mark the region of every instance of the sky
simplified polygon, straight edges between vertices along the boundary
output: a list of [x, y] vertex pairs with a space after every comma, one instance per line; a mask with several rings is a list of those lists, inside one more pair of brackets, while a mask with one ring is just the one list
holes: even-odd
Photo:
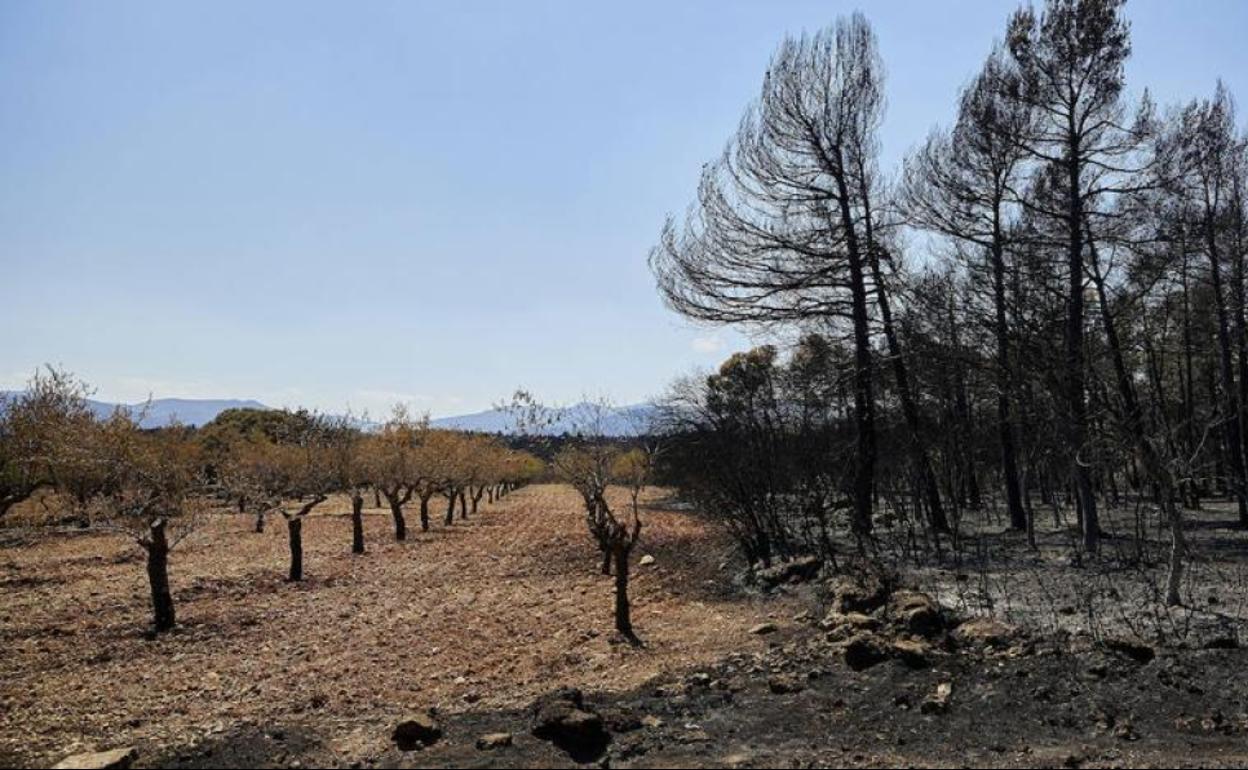
[[[737, 330], [691, 325], [661, 305], [645, 261], [667, 213], [681, 213], [693, 197], [701, 166], [719, 153], [760, 84], [771, 52], [786, 34], [817, 30], [861, 5], [876, 29], [888, 74], [888, 115], [882, 130], [882, 167], [890, 169], [935, 126], [952, 120], [956, 96], [1001, 33], [1015, 2], [737, 2], [710, 0], [603, 2], [379, 2], [176, 2], [0, 0], [0, 389], [20, 387], [42, 363], [63, 366], [95, 386], [98, 398], [128, 402], [153, 397], [256, 398], [270, 405], [383, 413], [397, 400], [438, 417], [488, 408], [523, 386], [552, 404], [603, 396], [623, 405], [659, 395], [675, 376], [710, 367], [749, 343]], [[1132, 90], [1148, 88], [1161, 105], [1209, 94], [1219, 75], [1241, 99], [1248, 93], [1248, 1], [1131, 2], [1134, 54], [1127, 72]]]

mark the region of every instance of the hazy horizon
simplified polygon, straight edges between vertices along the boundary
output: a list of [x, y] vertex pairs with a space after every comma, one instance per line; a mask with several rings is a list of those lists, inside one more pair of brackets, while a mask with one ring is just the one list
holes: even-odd
[[[156, 397], [255, 399], [269, 405], [382, 413], [396, 400], [437, 416], [482, 411], [522, 386], [558, 404], [601, 395], [625, 405], [646, 400], [683, 372], [713, 365], [746, 342], [736, 331], [691, 326], [660, 305], [645, 260], [665, 216], [689, 204], [703, 164], [719, 153], [760, 84], [770, 55], [785, 33], [819, 28], [863, 4], [843, 2], [636, 4], [591, 7], [573, 3], [176, 4], [9, 3], [0, 8], [0, 166], [0, 256], [7, 280], [0, 320], [10, 332], [0, 359], [0, 388], [18, 388], [44, 362], [62, 366], [94, 385], [100, 400], [130, 402]], [[881, 166], [887, 171], [935, 125], [951, 120], [958, 89], [978, 67], [1017, 2], [873, 3], [866, 6], [889, 73]], [[1135, 93], [1147, 86], [1161, 107], [1210, 92], [1220, 76], [1234, 94], [1247, 92], [1248, 57], [1237, 38], [1248, 25], [1248, 3], [1181, 4], [1132, 0], [1133, 53], [1127, 77]]]

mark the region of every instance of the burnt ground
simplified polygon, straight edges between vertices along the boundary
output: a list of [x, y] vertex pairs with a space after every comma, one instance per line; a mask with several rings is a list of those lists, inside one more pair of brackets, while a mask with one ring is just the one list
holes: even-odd
[[[1151, 661], [1067, 639], [1033, 640], [1005, 650], [934, 651], [929, 667], [917, 670], [897, 658], [857, 672], [847, 666], [840, 648], [822, 631], [799, 623], [779, 630], [764, 653], [733, 655], [712, 666], [661, 677], [627, 693], [587, 695], [587, 707], [600, 713], [612, 731], [605, 752], [582, 760], [602, 767], [817, 767], [840, 766], [1121, 767], [1242, 767], [1248, 760], [1248, 649], [1159, 651]], [[351, 766], [386, 767], [570, 767], [578, 764], [567, 752], [529, 734], [533, 721], [530, 711], [505, 708], [438, 716], [444, 737], [424, 750], [401, 751], [392, 746]], [[178, 754], [153, 759], [151, 764], [175, 767], [258, 766], [346, 766], [314, 722], [280, 721], [244, 727]], [[501, 732], [514, 734], [512, 746], [489, 750], [476, 747], [479, 736]], [[952, 686], [946, 706], [938, 712], [922, 704], [943, 682]], [[385, 732], [391, 724], [379, 724], [368, 729]]]

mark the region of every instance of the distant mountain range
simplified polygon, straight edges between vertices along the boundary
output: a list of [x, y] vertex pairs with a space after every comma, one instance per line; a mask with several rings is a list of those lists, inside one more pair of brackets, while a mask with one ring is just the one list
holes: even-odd
[[[537, 425], [520, 426], [515, 415], [506, 410], [497, 408], [469, 414], [431, 419], [432, 427], [476, 432], [513, 434], [521, 432], [542, 435], [560, 435], [566, 433], [580, 433], [589, 435], [626, 436], [646, 431], [656, 412], [654, 405], [645, 404], [617, 407], [602, 407], [585, 402], [571, 406], [549, 410]], [[176, 420], [180, 424], [197, 427], [212, 421], [221, 412], [232, 408], [271, 409], [257, 400], [164, 398], [137, 404], [119, 404], [93, 400], [87, 401], [96, 417], [106, 418], [119, 407], [137, 415], [141, 414], [140, 426], [146, 428], [163, 427]], [[16, 393], [0, 391], [0, 402]]]
[[[271, 408], [256, 400], [222, 399], [197, 399], [165, 398], [137, 404], [121, 404], [88, 399], [87, 404], [94, 415], [101, 419], [110, 417], [118, 407], [135, 415], [141, 415], [140, 426], [144, 428], [154, 428], [166, 426], [175, 420], [180, 424], [197, 427], [212, 421], [219, 413], [232, 408], [263, 409]], [[20, 394], [14, 391], [0, 391], [0, 409], [4, 401]]]
[[432, 427], [487, 433], [554, 435], [581, 433], [587, 435], [618, 436], [636, 435], [647, 431], [655, 417], [656, 407], [650, 404], [640, 404], [617, 407], [604, 407], [586, 402], [550, 410], [534, 425], [519, 426], [517, 416], [504, 409], [497, 408], [465, 415], [431, 419]]

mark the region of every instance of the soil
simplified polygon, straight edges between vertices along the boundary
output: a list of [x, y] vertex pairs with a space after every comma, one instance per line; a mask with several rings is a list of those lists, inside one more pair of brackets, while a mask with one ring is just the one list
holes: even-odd
[[430, 532], [421, 534], [417, 507], [408, 509], [408, 541], [396, 543], [388, 510], [366, 511], [367, 554], [352, 556], [348, 500], [330, 500], [304, 525], [305, 581], [287, 583], [287, 528], [278, 516], [256, 535], [252, 516], [213, 515], [174, 550], [170, 568], [179, 627], [154, 639], [149, 635], [150, 605], [141, 551], [124, 534], [33, 527], [0, 529], [0, 713], [0, 765], [47, 766], [70, 754], [134, 744], [145, 758], [199, 744], [245, 726], [307, 721], [350, 762], [378, 751], [390, 740], [384, 726], [416, 707], [451, 712], [521, 706], [543, 691], [565, 684], [608, 691], [634, 688], [663, 671], [684, 668], [759, 643], [747, 634], [750, 627], [786, 606], [731, 591], [732, 547], [704, 522], [683, 512], [649, 509], [638, 557], [653, 555], [654, 565], [633, 568], [634, 621], [647, 646], [638, 650], [611, 638], [612, 581], [597, 573], [597, 556], [571, 488], [549, 485], [524, 488], [446, 528], [437, 514]]
[[[723, 537], [696, 517], [653, 498], [638, 556], [653, 555], [654, 566], [635, 568], [635, 623], [646, 645], [636, 649], [610, 636], [610, 579], [595, 573], [597, 560], [571, 490], [553, 485], [523, 489], [466, 521], [394, 544], [388, 514], [369, 513], [369, 554], [352, 557], [345, 501], [335, 501], [304, 527], [308, 581], [285, 583], [285, 527], [276, 519], [264, 535], [252, 534], [250, 517], [218, 516], [174, 552], [172, 567], [180, 627], [153, 641], [143, 633], [148, 613], [145, 578], [138, 552], [118, 534], [6, 530], [0, 553], [0, 634], [8, 653], [0, 664], [0, 762], [45, 767], [74, 752], [136, 745], [139, 767], [560, 767], [579, 764], [624, 767], [980, 766], [985, 767], [1236, 767], [1248, 764], [1248, 652], [1236, 636], [1141, 639], [1054, 609], [1061, 623], [1034, 625], [994, 648], [954, 644], [947, 628], [968, 616], [966, 599], [948, 603], [938, 638], [880, 628], [880, 643], [918, 646], [922, 665], [896, 655], [858, 671], [846, 664], [846, 626], [827, 618], [830, 584], [817, 581], [762, 594], [739, 586], [740, 565]], [[578, 687], [610, 733], [605, 749], [576, 756], [534, 735], [533, 699], [560, 686]], [[424, 749], [399, 750], [390, 734], [406, 713], [433, 711], [441, 737]], [[919, 587], [952, 585], [956, 599], [992, 582], [963, 565], [913, 576]], [[1223, 586], [1220, 607], [1240, 601], [1241, 585]], [[479, 738], [510, 733], [510, 744], [478, 749]], [[1076, 586], [1082, 573], [1065, 564], [1063, 579]]]

